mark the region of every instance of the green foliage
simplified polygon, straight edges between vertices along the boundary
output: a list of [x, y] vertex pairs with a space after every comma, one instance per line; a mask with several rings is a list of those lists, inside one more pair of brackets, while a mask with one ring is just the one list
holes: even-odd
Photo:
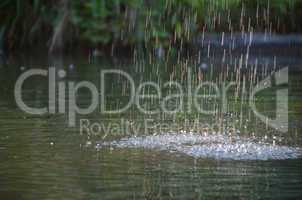
[[[131, 45], [142, 44], [148, 47], [161, 46], [169, 46], [175, 44], [190, 42], [193, 38], [204, 30], [209, 31], [229, 31], [230, 25], [233, 31], [240, 31], [242, 23], [248, 24], [250, 19], [255, 31], [262, 31], [272, 23], [272, 26], [276, 27], [276, 31], [282, 32], [287, 31], [301, 31], [301, 24], [299, 23], [301, 10], [301, 0], [295, 0], [218, 0], [109, 0], [35, 0], [2, 0], [0, 3], [0, 23], [11, 46], [16, 47], [26, 44], [34, 44], [35, 40], [49, 41], [62, 18], [62, 13], [69, 12], [68, 19], [68, 26], [73, 28], [67, 31], [76, 34], [76, 40], [88, 42], [95, 45], [105, 45], [112, 44]], [[63, 11], [62, 6], [63, 3], [68, 5]], [[256, 21], [256, 13], [258, 13], [260, 21]]]
[[[52, 0], [48, 1], [36, 0], [5, 0], [0, 3], [0, 10], [1, 8], [0, 17], [0, 24], [1, 24], [6, 36], [6, 40], [9, 40], [10, 47], [19, 47], [25, 45], [29, 45], [34, 44], [35, 40], [42, 37], [43, 33], [49, 34], [50, 26], [54, 19], [57, 14], [57, 12], [53, 6], [56, 1]], [[45, 32], [41, 29], [46, 28]]]

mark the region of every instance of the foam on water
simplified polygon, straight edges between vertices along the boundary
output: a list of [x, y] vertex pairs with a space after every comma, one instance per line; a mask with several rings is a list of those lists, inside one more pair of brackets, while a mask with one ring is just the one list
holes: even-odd
[[222, 134], [202, 135], [191, 133], [168, 133], [166, 134], [156, 135], [124, 138], [120, 140], [108, 142], [101, 142], [97, 144], [97, 148], [113, 147], [116, 148], [141, 148], [183, 153], [192, 157], [201, 158], [225, 159], [240, 160], [273, 160], [294, 159], [302, 157], [302, 148], [275, 145], [266, 143], [249, 138], [244, 138], [237, 136], [230, 136]]

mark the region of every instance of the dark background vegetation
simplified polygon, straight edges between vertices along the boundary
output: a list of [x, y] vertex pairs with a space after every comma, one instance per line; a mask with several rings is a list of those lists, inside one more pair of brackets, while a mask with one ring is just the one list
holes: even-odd
[[11, 51], [32, 49], [38, 47], [44, 47], [49, 53], [61, 50], [69, 51], [76, 48], [96, 48], [109, 49], [113, 47], [122, 47], [126, 48], [136, 46], [147, 48], [164, 47], [190, 43], [203, 32], [238, 32], [245, 31], [279, 33], [280, 34], [302, 32], [302, 0], [296, 0], [46, 0], [0, 0], [0, 33], [1, 47]]

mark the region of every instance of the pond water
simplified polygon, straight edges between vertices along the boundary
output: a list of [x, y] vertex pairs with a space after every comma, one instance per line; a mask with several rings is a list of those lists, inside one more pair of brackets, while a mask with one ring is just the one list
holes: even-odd
[[[51, 59], [33, 53], [13, 59], [7, 66], [0, 66], [0, 199], [218, 199], [298, 199], [302, 197], [301, 121], [302, 117], [301, 68], [301, 48], [295, 47], [293, 56], [284, 54], [280, 60], [271, 49], [263, 57], [260, 53], [251, 54], [252, 62], [245, 62], [246, 57], [235, 53], [233, 58], [223, 60], [223, 51], [197, 63], [198, 55], [208, 55], [207, 49], [203, 52], [196, 52], [189, 59], [174, 59], [168, 60], [145, 57], [121, 58], [105, 56], [89, 61], [87, 57], [75, 56]], [[126, 111], [120, 114], [101, 114], [99, 106], [94, 112], [87, 115], [76, 115], [76, 127], [69, 127], [68, 106], [70, 102], [66, 96], [66, 112], [61, 114], [30, 115], [19, 109], [14, 100], [14, 86], [19, 75], [30, 69], [37, 68], [48, 69], [47, 65], [66, 71], [66, 76], [55, 83], [89, 81], [100, 88], [100, 71], [107, 69], [119, 69], [128, 73], [134, 80], [136, 89], [141, 82], [152, 81], [163, 87], [163, 94], [175, 93], [175, 88], [164, 87], [164, 83], [171, 80], [179, 81], [184, 91], [188, 89], [188, 73], [192, 74], [191, 85], [195, 86], [201, 81], [213, 81], [219, 85], [234, 80], [240, 87], [234, 87], [227, 96], [228, 101], [226, 111], [222, 113], [222, 105], [219, 100], [209, 99], [204, 102], [204, 108], [215, 110], [213, 114], [203, 114], [196, 112], [196, 107], [189, 112], [190, 107], [173, 114], [167, 114], [161, 111], [156, 114], [142, 114], [134, 104]], [[240, 88], [255, 85], [272, 72], [280, 69], [289, 66], [288, 100], [289, 116], [288, 132], [278, 131], [256, 117], [248, 104], [248, 98]], [[34, 77], [24, 83], [22, 95], [26, 104], [35, 107], [43, 107], [48, 105], [48, 80], [44, 77]], [[129, 84], [123, 78], [109, 77], [105, 82], [107, 109], [121, 107], [129, 100]], [[257, 108], [264, 115], [273, 116], [276, 108], [276, 92], [269, 91], [258, 96]], [[86, 89], [81, 89], [76, 96], [77, 105], [83, 107], [90, 105], [91, 94]], [[84, 119], [91, 124], [98, 122], [100, 130], [80, 131], [80, 119]], [[139, 105], [149, 110], [158, 107], [159, 102], [155, 99], [148, 99]], [[180, 98], [169, 102], [165, 105], [171, 110], [181, 102]], [[201, 62], [210, 69], [204, 71], [200, 80], [199, 67]], [[186, 106], [190, 98], [190, 93], [184, 92], [183, 102]], [[246, 64], [246, 69], [238, 72], [237, 68]], [[153, 125], [146, 130], [146, 119]], [[144, 94], [154, 94], [150, 87]], [[202, 126], [196, 127], [196, 119]], [[207, 89], [204, 93], [211, 94]]]

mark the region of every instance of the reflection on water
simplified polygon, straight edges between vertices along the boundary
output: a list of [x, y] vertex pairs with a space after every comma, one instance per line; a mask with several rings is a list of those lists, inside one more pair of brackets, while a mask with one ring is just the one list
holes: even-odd
[[[101, 58], [89, 64], [84, 60], [74, 58], [48, 62], [43, 59], [26, 59], [0, 68], [0, 199], [156, 199], [208, 199], [222, 198], [261, 199], [266, 198], [279, 199], [298, 199], [302, 194], [301, 125], [301, 73], [297, 66], [301, 63], [301, 55], [292, 57], [285, 55], [279, 60], [273, 53], [264, 55], [270, 59], [262, 58], [260, 54], [250, 55], [252, 62], [245, 62], [246, 57], [239, 55], [223, 60], [223, 54], [210, 54], [210, 58], [197, 62], [198, 58], [182, 59], [174, 58], [168, 61], [157, 60], [150, 62], [149, 58], [141, 59], [135, 58], [131, 59]], [[239, 88], [233, 88], [228, 96], [227, 113], [221, 113], [221, 101], [206, 100], [204, 107], [215, 110], [215, 115], [204, 115], [194, 112], [180, 112], [170, 115], [162, 113], [156, 115], [142, 114], [133, 106], [126, 113], [115, 115], [102, 115], [97, 111], [87, 116], [78, 116], [77, 122], [84, 117], [93, 122], [108, 124], [124, 119], [134, 125], [142, 124], [136, 138], [132, 135], [126, 137], [122, 127], [116, 128], [105, 139], [102, 130], [98, 135], [80, 134], [79, 127], [68, 128], [68, 114], [60, 114], [36, 116], [26, 114], [18, 109], [14, 101], [13, 91], [15, 82], [18, 76], [27, 69], [53, 65], [67, 72], [67, 77], [56, 81], [76, 81], [87, 80], [98, 86], [100, 70], [108, 68], [121, 69], [132, 76], [136, 84], [146, 81], [153, 81], [162, 86], [167, 81], [178, 80], [187, 91], [187, 74], [189, 67], [192, 71], [192, 85], [198, 85], [198, 67], [203, 61], [209, 68], [204, 71], [203, 81], [211, 80], [218, 84], [233, 80], [240, 84]], [[255, 117], [247, 105], [248, 99], [240, 89], [243, 85], [249, 86], [255, 84], [275, 69], [279, 69], [288, 65], [290, 70], [289, 91], [289, 133], [283, 133], [270, 127]], [[22, 95], [28, 105], [38, 107], [48, 106], [47, 80], [42, 77], [36, 77], [29, 81], [25, 82]], [[124, 105], [129, 97], [129, 88], [125, 80], [109, 77], [106, 83], [107, 106], [111, 108]], [[258, 96], [258, 109], [265, 115], [274, 116], [275, 102], [275, 92], [267, 92]], [[186, 121], [190, 122], [197, 120], [206, 124], [214, 123], [219, 125], [216, 134], [202, 130], [193, 130], [194, 134], [184, 134]], [[156, 123], [178, 124], [176, 131], [169, 128], [165, 131], [151, 130], [145, 133], [143, 124], [146, 119], [152, 119]], [[79, 106], [89, 105], [91, 95], [85, 90], [80, 90], [76, 99]], [[141, 104], [148, 109], [156, 108], [158, 101], [146, 101]], [[180, 101], [174, 100], [167, 106], [172, 109]], [[175, 88], [165, 88], [164, 94], [175, 92]], [[235, 132], [224, 132], [231, 127], [235, 128]], [[186, 105], [188, 96], [183, 100]], [[204, 91], [207, 95], [210, 91]]]

